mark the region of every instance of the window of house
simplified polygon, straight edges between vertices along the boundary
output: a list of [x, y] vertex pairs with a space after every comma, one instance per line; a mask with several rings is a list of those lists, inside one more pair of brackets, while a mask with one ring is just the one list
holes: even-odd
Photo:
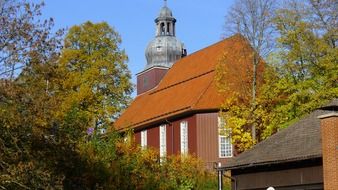
[[142, 149], [145, 149], [147, 145], [147, 130], [143, 130], [142, 132], [141, 130], [141, 145]]
[[161, 158], [166, 156], [166, 125], [161, 125], [160, 128], [160, 156]]
[[182, 121], [180, 124], [180, 132], [181, 148], [181, 154], [183, 155], [188, 154], [188, 122], [186, 121]]
[[231, 129], [226, 128], [225, 126], [226, 124], [223, 118], [219, 117], [218, 119], [219, 137], [219, 157], [222, 158], [232, 157], [233, 153], [233, 150], [231, 142]]

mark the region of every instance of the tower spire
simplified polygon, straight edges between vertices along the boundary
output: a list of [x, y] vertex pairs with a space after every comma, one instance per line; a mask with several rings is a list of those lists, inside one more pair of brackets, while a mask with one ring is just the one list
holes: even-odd
[[164, 0], [164, 6], [167, 7], [167, 0]]

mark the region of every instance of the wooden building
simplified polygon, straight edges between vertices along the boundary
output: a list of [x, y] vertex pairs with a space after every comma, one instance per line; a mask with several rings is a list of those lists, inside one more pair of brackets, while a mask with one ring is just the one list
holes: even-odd
[[271, 186], [277, 190], [292, 190], [296, 189], [303, 190], [318, 190], [322, 189], [329, 190], [336, 190], [338, 186], [338, 98], [327, 105], [313, 112], [294, 124], [259, 143], [250, 150], [246, 151], [227, 163], [219, 169], [226, 171], [230, 170], [233, 181], [232, 185], [232, 189], [239, 190], [264, 190]]
[[186, 55], [186, 51], [175, 38], [175, 21], [169, 8], [165, 5], [161, 10], [159, 16], [155, 21], [156, 23], [157, 31], [155, 39], [151, 41], [146, 50], [147, 64], [144, 70], [137, 75], [137, 84], [138, 94], [129, 107], [124, 111], [119, 119], [115, 123], [115, 128], [120, 131], [133, 130], [135, 134], [136, 142], [143, 146], [153, 147], [159, 150], [161, 156], [176, 154], [190, 154], [195, 155], [205, 161], [205, 162], [210, 169], [215, 162], [221, 162], [225, 163], [227, 159], [233, 156], [233, 149], [231, 143], [230, 137], [220, 134], [219, 131], [220, 120], [218, 114], [222, 103], [227, 96], [219, 95], [216, 85], [215, 77], [217, 64], [222, 60], [227, 63], [238, 68], [235, 75], [244, 80], [248, 71], [252, 70], [251, 64], [253, 52], [251, 47], [247, 41], [240, 35], [233, 36], [189, 55]]

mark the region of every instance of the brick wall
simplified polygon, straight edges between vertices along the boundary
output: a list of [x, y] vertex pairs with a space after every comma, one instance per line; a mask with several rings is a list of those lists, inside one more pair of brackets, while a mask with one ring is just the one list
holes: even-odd
[[321, 120], [321, 129], [322, 143], [323, 163], [324, 186], [324, 190], [336, 190], [338, 187], [338, 113], [332, 113], [324, 115], [323, 115], [319, 117]]

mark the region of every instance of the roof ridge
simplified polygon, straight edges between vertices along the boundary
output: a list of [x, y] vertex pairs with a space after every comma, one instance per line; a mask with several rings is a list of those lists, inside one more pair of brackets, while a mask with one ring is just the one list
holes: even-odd
[[179, 61], [183, 60], [188, 57], [198, 53], [198, 52], [203, 51], [206, 49], [210, 48], [211, 47], [216, 46], [225, 42], [226, 41], [227, 41], [233, 38], [237, 38], [238, 37], [243, 38], [243, 36], [239, 33], [235, 33], [237, 34], [221, 39], [222, 40], [215, 43], [210, 44], [207, 46], [192, 53], [182, 58], [175, 62], [181, 62]]
[[213, 70], [210, 70], [201, 74], [197, 75], [181, 81], [173, 84], [171, 85], [166, 86], [160, 89], [157, 89], [149, 93], [149, 95], [151, 95], [167, 89], [171, 88], [180, 84], [183, 84], [184, 83], [192, 80], [203, 76], [213, 72], [215, 71], [215, 69], [211, 69]]

